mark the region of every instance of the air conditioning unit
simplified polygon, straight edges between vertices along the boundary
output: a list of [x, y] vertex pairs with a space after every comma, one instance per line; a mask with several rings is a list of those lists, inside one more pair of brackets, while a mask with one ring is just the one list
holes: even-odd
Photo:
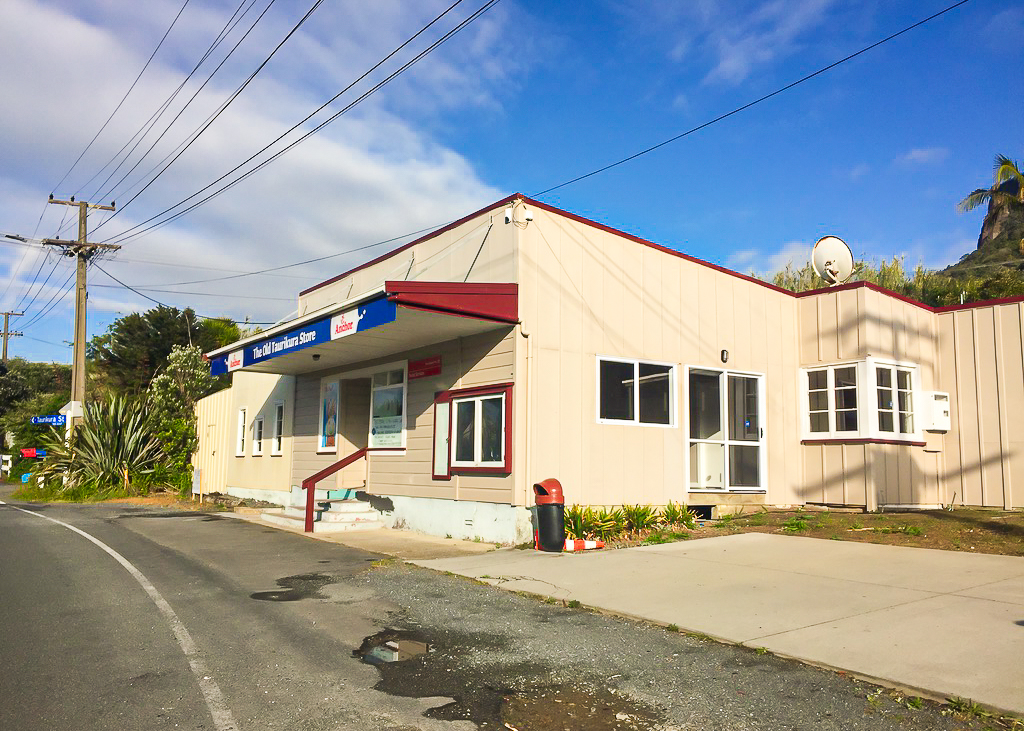
[[923, 393], [924, 401], [921, 411], [922, 430], [932, 432], [948, 432], [951, 427], [951, 414], [950, 397], [948, 392], [931, 391]]

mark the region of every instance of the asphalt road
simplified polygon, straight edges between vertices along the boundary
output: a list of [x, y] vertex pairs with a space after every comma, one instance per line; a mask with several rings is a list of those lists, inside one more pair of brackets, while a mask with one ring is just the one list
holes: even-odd
[[[978, 721], [956, 719], [929, 703], [916, 710], [869, 686], [834, 673], [625, 620], [556, 605], [395, 562], [379, 562], [380, 556], [216, 515], [104, 505], [22, 505], [0, 506], [0, 730], [9, 731], [119, 729], [274, 729], [395, 731], [490, 728], [531, 729], [931, 729], [982, 728]], [[46, 516], [76, 527], [118, 554], [124, 563], [82, 534], [38, 516]], [[393, 664], [379, 661], [397, 655], [410, 658]]]

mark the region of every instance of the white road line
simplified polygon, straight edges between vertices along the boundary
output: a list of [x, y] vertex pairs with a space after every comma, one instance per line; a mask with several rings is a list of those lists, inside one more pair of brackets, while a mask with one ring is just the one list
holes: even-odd
[[78, 528], [54, 518], [10, 505], [0, 499], [0, 504], [62, 526], [80, 535], [90, 541], [111, 556], [131, 574], [146, 592], [168, 622], [194, 674], [211, 714], [217, 731], [238, 731], [238, 727], [226, 703], [219, 687], [212, 677], [189, 632], [171, 607], [144, 574], [119, 553], [98, 539]]

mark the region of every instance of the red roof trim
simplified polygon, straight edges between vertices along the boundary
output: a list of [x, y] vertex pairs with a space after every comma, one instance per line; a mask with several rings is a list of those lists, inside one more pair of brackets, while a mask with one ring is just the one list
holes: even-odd
[[595, 228], [627, 239], [640, 244], [701, 265], [731, 276], [742, 279], [778, 292], [793, 295], [793, 292], [752, 276], [746, 275], [706, 261], [660, 244], [655, 243], [642, 238], [544, 203], [524, 196], [517, 196], [534, 206]]
[[857, 281], [843, 284], [795, 293], [796, 297], [801, 298], [809, 296], [824, 294], [831, 292], [863, 288], [869, 289], [914, 306], [933, 312], [936, 310], [928, 305], [919, 301], [892, 291], [873, 283], [865, 281]]
[[429, 311], [437, 311], [462, 316], [514, 324], [518, 322], [518, 285], [513, 283], [496, 283], [478, 284], [462, 283], [389, 281], [384, 284], [388, 299], [401, 306]]
[[1018, 302], [1024, 302], [1024, 296], [992, 300], [935, 308], [914, 299], [889, 290], [873, 283], [860, 281], [796, 293], [749, 275], [743, 274], [595, 221], [517, 193], [512, 194], [443, 227], [418, 238], [374, 259], [300, 292], [301, 296], [343, 279], [356, 272], [385, 260], [413, 246], [461, 225], [475, 217], [494, 209], [506, 206], [514, 200], [520, 199], [536, 207], [597, 229], [709, 268], [724, 274], [753, 283], [774, 291], [801, 298], [849, 289], [864, 287], [914, 306], [936, 313]]
[[1003, 298], [956, 305], [946, 306], [939, 308], [935, 308], [935, 312], [939, 313], [956, 311], [980, 307], [1007, 304], [1019, 303], [1024, 302], [1024, 296], [1017, 296], [1013, 297]]
[[417, 244], [453, 229], [465, 223], [475, 217], [493, 209], [505, 206], [513, 200], [521, 196], [513, 194], [506, 198], [484, 207], [455, 221], [403, 245], [374, 259], [359, 265], [352, 269], [310, 287], [300, 292], [298, 296], [303, 296], [311, 292], [345, 278], [354, 273], [385, 260]]

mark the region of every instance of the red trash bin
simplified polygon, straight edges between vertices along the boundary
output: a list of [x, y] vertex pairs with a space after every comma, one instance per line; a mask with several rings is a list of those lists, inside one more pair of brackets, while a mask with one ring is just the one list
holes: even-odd
[[534, 484], [535, 500], [535, 549], [550, 552], [563, 552], [566, 537], [564, 523], [564, 499], [561, 485], [557, 479], [550, 478]]

